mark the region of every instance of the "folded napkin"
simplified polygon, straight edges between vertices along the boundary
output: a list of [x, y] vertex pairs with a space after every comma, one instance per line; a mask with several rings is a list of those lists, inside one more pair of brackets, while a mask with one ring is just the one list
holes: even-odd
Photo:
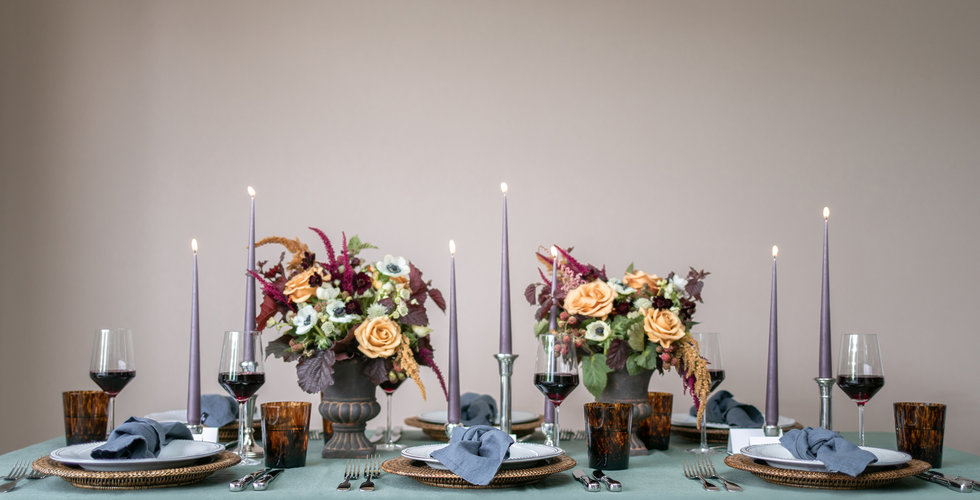
[[841, 472], [853, 477], [863, 472], [868, 465], [876, 460], [876, 456], [872, 453], [861, 449], [844, 438], [837, 432], [821, 428], [807, 427], [803, 429], [794, 429], [789, 431], [780, 439], [780, 443], [797, 459], [812, 460], [816, 459], [824, 463], [827, 469], [832, 472]]
[[438, 460], [450, 470], [465, 480], [475, 485], [487, 485], [492, 480], [503, 461], [509, 455], [509, 448], [514, 442], [511, 437], [498, 429], [488, 426], [479, 425], [467, 428], [456, 428], [453, 432], [448, 445], [431, 453], [432, 457]]
[[463, 394], [460, 398], [461, 422], [464, 426], [486, 425], [491, 426], [494, 424], [497, 416], [497, 408], [495, 400], [490, 395], [483, 395], [470, 392]]
[[201, 424], [210, 427], [220, 427], [230, 423], [235, 422], [238, 418], [238, 410], [239, 406], [236, 400], [230, 396], [219, 394], [206, 394], [201, 396]]
[[131, 417], [113, 430], [106, 443], [92, 450], [91, 454], [92, 458], [101, 459], [127, 459], [154, 458], [158, 455], [163, 446], [177, 439], [193, 440], [193, 436], [184, 424], [177, 422], [162, 423], [146, 418]]
[[[760, 411], [754, 406], [734, 400], [732, 394], [726, 390], [722, 390], [709, 398], [705, 411], [706, 422], [723, 423], [733, 427], [760, 427], [764, 425], [764, 418]], [[692, 407], [689, 415], [696, 416], [698, 407]]]

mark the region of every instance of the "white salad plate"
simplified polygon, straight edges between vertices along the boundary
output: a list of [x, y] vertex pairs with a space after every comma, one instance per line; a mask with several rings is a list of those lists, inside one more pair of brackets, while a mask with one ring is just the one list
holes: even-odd
[[158, 457], [152, 458], [130, 459], [100, 459], [92, 458], [91, 453], [93, 449], [105, 443], [105, 441], [95, 442], [69, 446], [54, 450], [49, 455], [51, 459], [64, 464], [80, 466], [84, 469], [92, 471], [130, 471], [153, 470], [180, 467], [192, 464], [197, 461], [217, 454], [226, 448], [221, 444], [189, 440], [175, 440], [162, 447]]
[[[502, 466], [509, 466], [553, 458], [565, 453], [561, 448], [532, 443], [515, 443], [509, 449], [510, 455], [503, 462]], [[401, 451], [403, 457], [424, 462], [433, 469], [445, 470], [448, 468], [430, 455], [436, 451], [449, 445], [445, 443], [439, 444], [425, 445], [406, 448]]]
[[[671, 426], [688, 427], [697, 427], [697, 421], [696, 417], [685, 413], [673, 413], [671, 417]], [[789, 427], [796, 423], [795, 419], [783, 416], [779, 416], [777, 425], [781, 428]], [[724, 429], [730, 429], [731, 427], [727, 424], [706, 422], [705, 428]]]
[[[443, 424], [447, 423], [447, 410], [436, 410], [422, 413], [418, 417], [420, 421], [437, 424]], [[512, 411], [512, 423], [517, 424], [536, 421], [539, 418], [538, 414], [524, 411]], [[499, 424], [499, 415], [494, 423]]]
[[186, 409], [181, 409], [179, 410], [172, 410], [152, 413], [145, 415], [145, 417], [159, 422], [177, 422], [187, 424], [186, 413]]
[[[763, 461], [775, 468], [809, 471], [827, 471], [825, 465], [820, 460], [805, 460], [796, 458], [784, 447], [780, 444], [765, 444], [763, 445], [753, 445], [742, 448], [741, 453], [753, 459]], [[912, 458], [909, 454], [887, 449], [868, 447], [859, 447], [864, 450], [873, 453], [876, 457], [876, 461], [871, 463], [868, 467], [879, 467], [900, 465], [909, 462]]]

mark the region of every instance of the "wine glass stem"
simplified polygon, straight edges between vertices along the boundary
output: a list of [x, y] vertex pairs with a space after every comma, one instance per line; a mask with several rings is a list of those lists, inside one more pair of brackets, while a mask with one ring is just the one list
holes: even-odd
[[246, 425], [247, 401], [239, 401], [239, 421], [238, 444], [237, 453], [240, 457], [245, 458], [246, 452]]
[[114, 404], [115, 396], [109, 394], [108, 403], [108, 408], [107, 431], [107, 440], [109, 434], [113, 431], [115, 427], [114, 422]]
[[700, 423], [700, 450], [704, 451], [708, 450], [708, 446], [706, 436], [706, 419], [707, 415], [705, 414], [702, 419]]
[[554, 445], [556, 448], [560, 448], [560, 437], [559, 414], [559, 405], [554, 405], [555, 412], [554, 419], [554, 430], [555, 428], [554, 437]]
[[864, 420], [863, 414], [864, 410], [864, 403], [858, 403], [858, 414], [859, 436], [859, 446], [865, 446]]
[[385, 445], [393, 445], [392, 437], [391, 418], [392, 393], [386, 391], [386, 418], [385, 441]]

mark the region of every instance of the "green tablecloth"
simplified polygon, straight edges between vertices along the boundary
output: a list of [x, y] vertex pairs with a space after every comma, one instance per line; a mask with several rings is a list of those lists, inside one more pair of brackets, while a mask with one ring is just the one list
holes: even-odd
[[[331, 497], [422, 498], [433, 500], [456, 498], [461, 495], [476, 495], [500, 498], [528, 498], [574, 496], [631, 498], [640, 496], [662, 498], [721, 496], [737, 495], [741, 498], [828, 498], [842, 495], [839, 491], [799, 489], [768, 484], [747, 472], [730, 469], [723, 463], [721, 455], [714, 455], [713, 461], [719, 473], [745, 487], [744, 493], [704, 492], [697, 482], [686, 479], [681, 475], [680, 462], [691, 457], [685, 450], [691, 443], [673, 439], [670, 450], [630, 459], [630, 469], [609, 473], [624, 484], [624, 491], [619, 493], [602, 492], [590, 493], [572, 479], [570, 472], [553, 475], [534, 485], [497, 490], [458, 490], [438, 488], [423, 485], [410, 478], [387, 474], [377, 481], [378, 487], [374, 492], [338, 492], [335, 488], [342, 479], [345, 459], [322, 459], [319, 455], [322, 442], [311, 442], [306, 468], [288, 469], [266, 492], [248, 491], [233, 493], [228, 490], [228, 482], [259, 467], [240, 465], [219, 471], [196, 485], [174, 488], [132, 491], [98, 491], [75, 488], [58, 477], [21, 482], [8, 498], [93, 498], [97, 496], [156, 498], [254, 497], [259, 496], [294, 499]], [[876, 498], [899, 496], [909, 498], [964, 495], [915, 478], [907, 478], [890, 487], [845, 493], [849, 496]], [[944, 472], [980, 479], [980, 456], [948, 448], [944, 449]], [[0, 473], [5, 473], [18, 461], [38, 458], [65, 444], [62, 436], [17, 450], [0, 456]], [[569, 455], [588, 473], [585, 441], [575, 440], [562, 443]], [[892, 433], [868, 433], [868, 445], [894, 449], [895, 439]], [[407, 431], [402, 442], [407, 445], [426, 444], [420, 431]]]

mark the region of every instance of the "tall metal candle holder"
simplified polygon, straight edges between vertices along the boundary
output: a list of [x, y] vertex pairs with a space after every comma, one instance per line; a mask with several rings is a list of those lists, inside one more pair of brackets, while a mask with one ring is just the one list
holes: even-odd
[[454, 430], [458, 428], [465, 428], [465, 426], [460, 423], [446, 423], [445, 426], [445, 430], [447, 437], [451, 440]]
[[832, 389], [836, 381], [832, 378], [824, 378], [818, 377], [814, 379], [818, 385], [820, 396], [819, 427], [832, 431]]
[[544, 445], [556, 447], [558, 442], [558, 428], [555, 423], [546, 422], [541, 424], [540, 428], [545, 438]]
[[500, 381], [500, 430], [509, 435], [512, 434], [512, 383], [511, 378], [513, 371], [513, 366], [514, 362], [518, 356], [517, 354], [507, 354], [499, 353], [494, 355], [498, 362], [498, 366]]

